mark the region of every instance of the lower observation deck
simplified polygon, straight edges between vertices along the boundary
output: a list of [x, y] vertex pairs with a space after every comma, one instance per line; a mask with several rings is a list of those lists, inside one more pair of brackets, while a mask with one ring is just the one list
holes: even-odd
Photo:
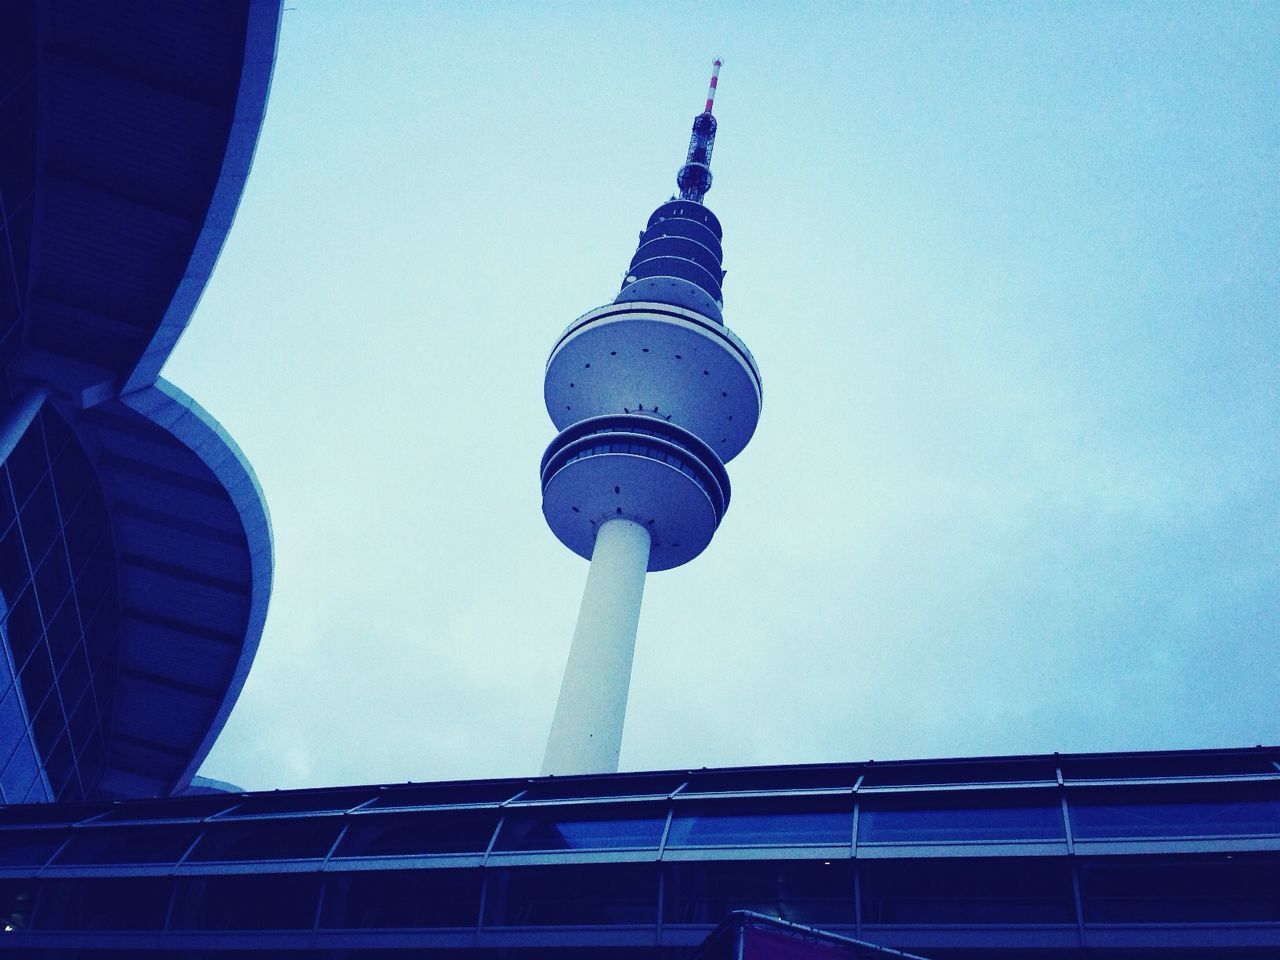
[[1276, 956], [1280, 940], [1280, 748], [1188, 752], [1046, 756], [709, 770], [339, 788], [96, 804], [11, 807], [0, 810], [0, 898], [5, 946], [23, 956], [323, 956], [399, 956], [398, 950], [433, 950], [432, 957], [684, 957], [734, 909], [747, 909], [936, 958], [991, 957], [1049, 960]]
[[652, 415], [598, 416], [569, 426], [551, 443], [542, 460], [543, 513], [559, 540], [584, 559], [592, 559], [599, 527], [613, 519], [628, 519], [647, 529], [650, 540], [648, 571], [676, 568], [697, 556], [708, 546], [729, 504], [730, 484], [726, 470], [709, 446], [685, 430]]

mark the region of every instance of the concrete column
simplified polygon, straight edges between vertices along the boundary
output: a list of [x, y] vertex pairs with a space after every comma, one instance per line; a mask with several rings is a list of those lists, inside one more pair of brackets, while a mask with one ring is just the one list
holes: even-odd
[[642, 594], [652, 540], [646, 527], [625, 518], [605, 522], [597, 532], [584, 594], [541, 771], [542, 775], [617, 772]]

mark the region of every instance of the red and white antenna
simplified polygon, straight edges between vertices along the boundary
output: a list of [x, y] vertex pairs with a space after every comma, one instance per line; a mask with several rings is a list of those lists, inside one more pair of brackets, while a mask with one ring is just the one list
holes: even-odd
[[704, 112], [708, 114], [712, 113], [713, 103], [717, 86], [719, 72], [722, 65], [722, 60], [718, 58], [713, 61], [713, 71], [710, 80], [708, 94]]

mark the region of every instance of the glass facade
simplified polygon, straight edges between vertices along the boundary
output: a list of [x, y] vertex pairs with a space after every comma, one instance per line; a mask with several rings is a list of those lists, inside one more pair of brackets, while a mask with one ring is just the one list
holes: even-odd
[[[95, 955], [108, 944], [133, 956], [308, 955], [416, 946], [438, 957], [610, 956], [684, 957], [734, 910], [747, 910], [935, 957], [957, 956], [960, 949], [1045, 960], [1162, 957], [1173, 947], [1197, 956], [1252, 958], [1280, 951], [1280, 755], [1275, 751], [1220, 752], [1213, 783], [1203, 782], [1204, 754], [1188, 754], [1184, 777], [1166, 760], [1157, 777], [1061, 779], [1055, 761], [832, 766], [362, 787], [120, 802], [8, 807], [0, 818], [0, 907], [11, 945], [34, 956]], [[1243, 762], [1236, 776], [1221, 772], [1233, 758]]]
[[0, 790], [4, 803], [81, 799], [92, 792], [106, 762], [106, 746], [117, 670], [119, 626], [116, 565], [106, 505], [88, 458], [61, 415], [46, 403], [0, 468], [0, 594], [4, 605], [0, 706]]

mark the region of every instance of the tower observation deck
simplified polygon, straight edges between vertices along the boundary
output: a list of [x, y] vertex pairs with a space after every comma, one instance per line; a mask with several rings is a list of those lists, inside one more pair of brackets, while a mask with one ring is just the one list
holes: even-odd
[[677, 176], [679, 194], [657, 208], [649, 218], [615, 301], [584, 314], [567, 327], [552, 349], [546, 368], [544, 398], [558, 433], [540, 463], [544, 517], [562, 543], [591, 563], [542, 769], [543, 774], [616, 772], [645, 575], [685, 564], [707, 548], [729, 504], [730, 488], [725, 464], [744, 449], [756, 428], [763, 400], [760, 374], [746, 345], [723, 324], [722, 226], [702, 201], [711, 184], [710, 160], [717, 126], [712, 109], [721, 61], [716, 60], [704, 111], [695, 118], [687, 157]]

